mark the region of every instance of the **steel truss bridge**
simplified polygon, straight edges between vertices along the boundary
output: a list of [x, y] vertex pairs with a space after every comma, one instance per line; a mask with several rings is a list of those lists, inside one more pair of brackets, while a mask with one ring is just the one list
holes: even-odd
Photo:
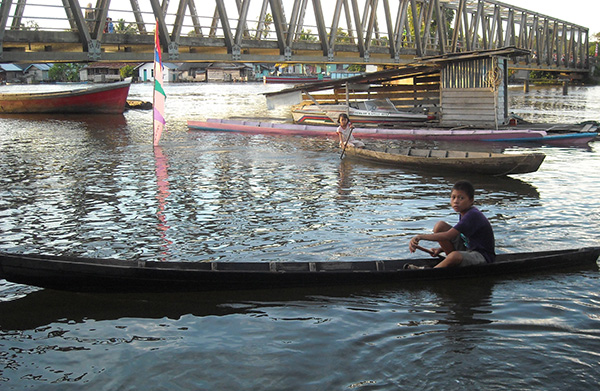
[[[496, 49], [511, 46], [528, 50], [530, 54], [510, 61], [512, 69], [531, 69], [568, 72], [588, 72], [590, 67], [588, 28], [537, 12], [489, 0], [181, 0], [177, 1], [161, 0], [96, 0], [88, 5], [88, 0], [2, 0], [0, 11], [0, 62], [148, 62], [153, 60], [154, 30], [157, 22], [164, 60], [174, 62], [322, 63], [367, 64], [391, 66], [412, 63], [419, 58], [471, 51]], [[106, 17], [112, 17], [113, 29], [107, 28]]]

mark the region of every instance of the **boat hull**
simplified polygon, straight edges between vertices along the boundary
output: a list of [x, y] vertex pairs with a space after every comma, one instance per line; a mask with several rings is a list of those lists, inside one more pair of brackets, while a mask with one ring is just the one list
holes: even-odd
[[363, 148], [346, 147], [345, 154], [350, 157], [403, 168], [413, 168], [427, 170], [466, 172], [498, 176], [529, 173], [537, 171], [545, 158], [543, 153], [508, 154], [479, 152], [449, 151], [445, 150], [419, 149], [414, 148], [375, 150]]
[[29, 113], [57, 113], [118, 114], [124, 112], [130, 86], [130, 82], [119, 82], [105, 85], [66, 91], [26, 94], [17, 93], [11, 94], [0, 94], [0, 113], [14, 114]]
[[563, 269], [595, 264], [600, 254], [600, 247], [528, 253], [498, 254], [495, 263], [464, 267], [414, 270], [405, 269], [406, 264], [433, 266], [438, 261], [433, 258], [375, 261], [345, 262], [259, 262], [228, 263], [224, 262], [168, 262], [81, 258], [40, 255], [29, 255], [0, 253], [0, 277], [12, 282], [48, 288], [73, 291], [118, 292], [166, 292], [287, 288], [294, 287], [392, 283], [417, 280], [430, 280], [482, 276], [496, 276], [504, 274]]
[[320, 82], [323, 81], [330, 81], [331, 77], [324, 76], [318, 77], [320, 76], [300, 76], [302, 75], [295, 76], [291, 76], [282, 75], [278, 76], [263, 76], [263, 82], [266, 83], [300, 84]]
[[376, 110], [358, 109], [344, 105], [321, 105], [318, 107], [315, 105], [305, 105], [296, 107], [292, 109], [292, 116], [295, 123], [302, 125], [336, 125], [338, 116], [343, 113], [347, 113], [350, 121], [355, 125], [372, 126], [392, 126], [401, 123], [408, 123], [413, 122], [417, 123], [435, 119], [435, 117], [420, 113], [403, 112], [394, 108], [392, 102], [389, 103], [390, 110]]
[[[514, 139], [525, 138], [534, 138], [542, 140], [547, 132], [534, 130], [459, 130], [437, 129], [410, 129], [388, 128], [362, 128], [356, 127], [352, 133], [356, 138], [373, 139], [433, 140], [440, 141], [490, 141], [502, 138], [510, 138]], [[337, 137], [336, 128], [329, 126], [318, 126], [268, 122], [264, 121], [251, 121], [216, 119], [209, 119], [205, 121], [187, 121], [188, 127], [193, 130], [206, 131], [233, 132], [256, 134], [295, 135], [321, 137]]]

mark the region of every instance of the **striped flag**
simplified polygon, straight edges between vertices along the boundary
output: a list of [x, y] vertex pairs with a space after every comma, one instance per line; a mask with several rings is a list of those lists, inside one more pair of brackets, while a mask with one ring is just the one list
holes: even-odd
[[158, 146], [165, 124], [165, 120], [164, 116], [165, 110], [165, 103], [166, 95], [163, 88], [163, 69], [159, 37], [158, 19], [156, 22], [155, 35], [155, 45], [154, 68], [154, 83], [153, 106], [153, 142], [154, 146]]

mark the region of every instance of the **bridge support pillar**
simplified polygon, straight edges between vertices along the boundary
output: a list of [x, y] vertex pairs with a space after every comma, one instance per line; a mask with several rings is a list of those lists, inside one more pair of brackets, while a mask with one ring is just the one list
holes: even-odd
[[237, 61], [241, 60], [241, 49], [240, 45], [236, 44], [232, 46], [232, 59], [235, 61]]
[[568, 94], [569, 80], [564, 80], [562, 86], [562, 92], [563, 96], [569, 95]]
[[179, 45], [175, 42], [170, 42], [168, 45], [168, 50], [169, 60], [174, 61], [178, 60], [179, 58], [179, 49], [178, 51]]
[[101, 58], [102, 51], [101, 50], [101, 45], [100, 41], [96, 40], [92, 40], [88, 42], [88, 56], [89, 60], [94, 61], [99, 61]]

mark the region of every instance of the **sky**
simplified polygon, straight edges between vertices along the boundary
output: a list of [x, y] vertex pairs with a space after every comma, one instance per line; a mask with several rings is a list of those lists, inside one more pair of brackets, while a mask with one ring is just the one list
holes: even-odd
[[[501, 2], [530, 10], [589, 28], [590, 32], [590, 41], [594, 41], [593, 35], [600, 32], [600, 1], [594, 0], [501, 0]], [[49, 14], [58, 14], [64, 18], [64, 10], [60, 0], [37, 0], [26, 5], [26, 15], [32, 12], [41, 12], [46, 16], [54, 16]], [[215, 6], [215, 0], [195, 0], [198, 11], [202, 16], [211, 16]], [[332, 0], [321, 0], [326, 22], [329, 23], [336, 1]], [[126, 17], [132, 19], [129, 1], [119, 0], [111, 0], [111, 9], [115, 10], [122, 9], [129, 9]], [[234, 0], [225, 0], [228, 9], [232, 9], [229, 17], [234, 19], [237, 15]], [[283, 0], [284, 9], [287, 17], [291, 14], [293, 0]], [[173, 0], [169, 3], [169, 14], [175, 15], [179, 1]], [[149, 0], [138, 0], [142, 10], [151, 10]], [[263, 0], [253, 0], [249, 3], [251, 8], [260, 8]], [[96, 0], [78, 0], [83, 9], [88, 3], [96, 4]], [[397, 10], [399, 0], [389, 0], [392, 10]], [[360, 8], [364, 5], [365, 0], [358, 0]], [[309, 9], [312, 9], [312, 1], [309, 1]], [[379, 2], [379, 8], [384, 6]]]
[[563, 0], [503, 0], [502, 3], [508, 4], [530, 10], [552, 17], [558, 18], [562, 20], [580, 25], [589, 28], [590, 34], [590, 41], [592, 41], [592, 36], [600, 31], [600, 2], [597, 0], [571, 0], [567, 1]]

